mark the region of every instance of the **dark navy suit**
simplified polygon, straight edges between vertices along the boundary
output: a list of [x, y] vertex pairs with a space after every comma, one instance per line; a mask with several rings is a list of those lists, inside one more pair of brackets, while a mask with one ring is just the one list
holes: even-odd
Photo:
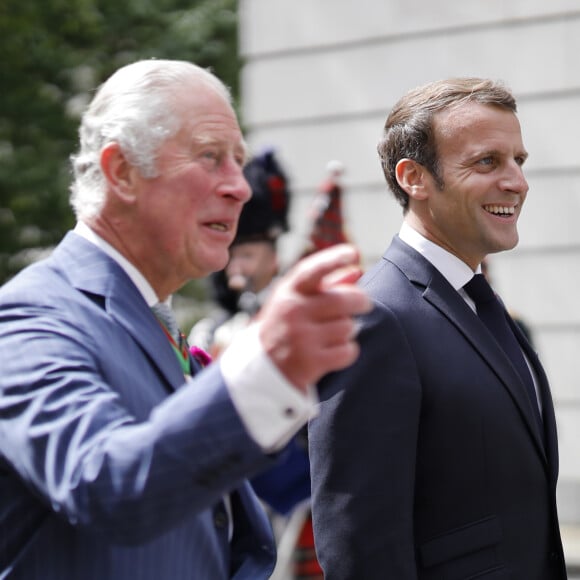
[[352, 367], [327, 377], [320, 386], [322, 402], [319, 416], [311, 422], [309, 432], [313, 490], [313, 513], [317, 550], [328, 580], [346, 579], [355, 580], [560, 580], [566, 577], [556, 510], [556, 485], [558, 465], [555, 417], [548, 382], [537, 357], [519, 332], [518, 336], [537, 377], [543, 408], [544, 430], [541, 434], [519, 376], [479, 318], [436, 268], [397, 236], [381, 260], [360, 281], [375, 301], [375, 310], [363, 317], [360, 335], [361, 357]]
[[[218, 580], [228, 578], [254, 580], [268, 577], [276, 559], [269, 522], [245, 478], [272, 462], [249, 437], [231, 401], [217, 363], [200, 372], [187, 386], [173, 350], [141, 295], [119, 265], [91, 243], [70, 232], [49, 259], [26, 270], [0, 290], [0, 578], [31, 580]], [[235, 533], [230, 541], [221, 497], [230, 494]]]

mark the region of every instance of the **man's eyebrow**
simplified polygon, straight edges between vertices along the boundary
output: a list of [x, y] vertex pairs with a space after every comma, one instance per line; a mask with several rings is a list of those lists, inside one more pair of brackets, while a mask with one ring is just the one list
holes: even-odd
[[[195, 145], [203, 147], [204, 146], [216, 146], [221, 147], [228, 144], [227, 142], [208, 135], [193, 135], [192, 141]], [[234, 150], [241, 153], [244, 159], [244, 164], [248, 162], [250, 155], [249, 147], [243, 138], [239, 143], [234, 145]]]
[[[487, 157], [500, 157], [505, 155], [506, 151], [500, 149], [493, 147], [495, 148], [483, 149], [479, 149], [472, 151], [469, 155], [469, 159], [475, 159]], [[519, 157], [528, 158], [529, 154], [524, 148], [519, 152], [515, 153], [515, 156]]]
[[213, 137], [205, 135], [193, 135], [192, 140], [192, 142], [196, 145], [202, 146], [211, 145], [216, 145], [220, 142]]

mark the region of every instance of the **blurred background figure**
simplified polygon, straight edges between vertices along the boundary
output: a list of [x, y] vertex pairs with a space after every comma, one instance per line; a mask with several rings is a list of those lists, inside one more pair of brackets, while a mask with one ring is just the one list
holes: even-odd
[[348, 242], [349, 240], [345, 230], [342, 207], [342, 201], [343, 185], [342, 180], [345, 170], [344, 165], [339, 160], [331, 160], [326, 167], [326, 177], [320, 186], [312, 206], [311, 217], [312, 224], [306, 248], [303, 255], [305, 256], [336, 244]]
[[188, 338], [189, 343], [205, 349], [215, 358], [231, 341], [237, 331], [247, 326], [264, 301], [279, 273], [279, 264], [277, 252], [277, 241], [281, 234], [288, 231], [288, 212], [290, 200], [290, 193], [288, 180], [277, 159], [273, 150], [269, 149], [251, 159], [244, 169], [244, 174], [252, 190], [252, 198], [245, 205], [241, 215], [235, 240], [230, 248], [230, 260], [225, 269], [214, 274], [210, 278], [212, 297], [217, 307], [208, 317], [201, 320], [192, 328]]

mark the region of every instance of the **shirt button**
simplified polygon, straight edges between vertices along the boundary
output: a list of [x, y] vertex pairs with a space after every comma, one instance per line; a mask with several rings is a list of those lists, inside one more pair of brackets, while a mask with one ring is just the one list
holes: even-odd
[[214, 514], [214, 524], [216, 528], [221, 529], [225, 528], [228, 524], [228, 518], [227, 514], [223, 511], [221, 510], [217, 510]]
[[294, 408], [288, 407], [284, 409], [284, 416], [288, 418], [290, 418], [294, 417], [296, 413]]

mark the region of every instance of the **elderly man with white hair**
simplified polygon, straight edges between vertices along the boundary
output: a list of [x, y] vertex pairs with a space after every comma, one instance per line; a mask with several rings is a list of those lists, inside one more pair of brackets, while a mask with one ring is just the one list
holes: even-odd
[[351, 364], [358, 355], [353, 316], [370, 308], [366, 295], [352, 284], [360, 275], [356, 251], [346, 246], [301, 263], [283, 279], [253, 325], [225, 352], [219, 362], [202, 369], [168, 321], [153, 312], [167, 308], [169, 296], [190, 279], [203, 277], [225, 266], [241, 210], [251, 193], [242, 173], [247, 150], [226, 88], [214, 75], [188, 62], [154, 60], [137, 62], [119, 70], [100, 88], [82, 120], [80, 150], [73, 160], [75, 175], [71, 199], [78, 221], [48, 259], [23, 271], [0, 290], [0, 578], [35, 580], [178, 580], [267, 579], [274, 565], [275, 549], [269, 524], [246, 479], [269, 466], [316, 409], [317, 393], [312, 385], [325, 373]]

